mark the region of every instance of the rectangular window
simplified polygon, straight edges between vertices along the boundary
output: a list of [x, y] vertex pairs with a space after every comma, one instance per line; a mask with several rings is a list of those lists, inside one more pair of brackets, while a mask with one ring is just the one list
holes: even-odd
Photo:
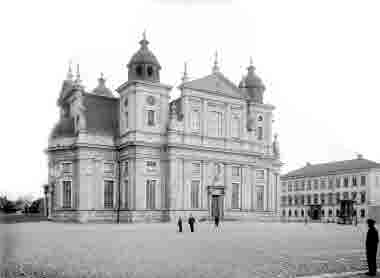
[[299, 189], [299, 182], [297, 181], [295, 181], [294, 186], [294, 191], [298, 191]]
[[240, 175], [240, 167], [233, 166], [232, 169], [232, 176], [237, 177], [241, 176]]
[[129, 128], [128, 121], [129, 115], [128, 117], [128, 112], [123, 113], [125, 114], [125, 128], [128, 129]]
[[157, 170], [157, 162], [155, 161], [147, 161], [146, 164], [146, 168], [147, 172], [156, 172]]
[[305, 189], [305, 182], [303, 179], [301, 182], [301, 190], [304, 191]]
[[195, 176], [199, 176], [201, 173], [201, 168], [200, 163], [192, 163], [192, 175]]
[[348, 200], [349, 198], [349, 192], [343, 192], [343, 198], [344, 200]]
[[114, 174], [114, 164], [112, 163], [104, 163], [104, 173], [107, 174]]
[[62, 163], [62, 169], [63, 173], [72, 173], [72, 163]]
[[264, 189], [261, 185], [260, 187], [256, 187], [257, 193], [257, 209], [261, 210], [264, 209]]
[[192, 181], [191, 186], [191, 208], [199, 208], [199, 197], [200, 181]]
[[328, 180], [329, 185], [328, 183], [328, 188], [331, 189], [333, 188], [333, 180], [334, 179], [330, 178]]
[[338, 191], [336, 194], [336, 203], [338, 204], [340, 201], [340, 194]]
[[320, 196], [321, 204], [323, 205], [325, 202], [325, 197], [324, 193], [321, 193]]
[[326, 183], [325, 179], [321, 179], [320, 189], [321, 187], [321, 189], [325, 189], [326, 187]]
[[264, 170], [256, 170], [256, 180], [264, 180], [264, 174], [265, 176]]
[[155, 209], [155, 193], [156, 181], [154, 180], [147, 180], [146, 183], [146, 208], [149, 209]]
[[288, 191], [291, 192], [292, 190], [292, 183], [290, 182], [288, 182]]
[[222, 118], [222, 113], [217, 111], [211, 111], [210, 114], [208, 128], [209, 126], [209, 135], [215, 137], [222, 136], [222, 125], [223, 127]]
[[124, 207], [127, 209], [130, 208], [130, 193], [129, 182], [128, 180], [124, 180], [124, 191], [125, 203]]
[[313, 186], [314, 190], [318, 190], [318, 180], [316, 179], [312, 182], [314, 182], [314, 188]]
[[361, 202], [363, 205], [366, 201], [366, 192], [361, 192]]
[[341, 181], [340, 177], [336, 177], [336, 187], [339, 188], [340, 188], [340, 181]]
[[348, 187], [349, 183], [349, 178], [348, 177], [344, 177], [344, 187]]
[[114, 200], [114, 186], [113, 181], [105, 181], [104, 184], [104, 208], [113, 208]]
[[238, 115], [233, 115], [232, 118], [232, 137], [237, 138], [241, 137], [240, 136], [240, 120]]
[[153, 110], [148, 110], [147, 113], [147, 125], [150, 126], [154, 126], [155, 124], [155, 111]]
[[311, 180], [308, 180], [307, 183], [307, 190], [311, 190], [312, 186], [311, 188]]
[[125, 160], [124, 165], [123, 169], [124, 167], [123, 175], [126, 179], [129, 175], [129, 166], [128, 161], [126, 161]]
[[357, 197], [357, 192], [351, 192], [351, 199], [355, 201]]
[[328, 204], [331, 205], [332, 205], [333, 201], [333, 193], [328, 193]]
[[192, 130], [199, 130], [200, 128], [200, 111], [196, 109], [192, 111], [191, 118], [191, 126]]
[[314, 204], [318, 204], [318, 194], [314, 194]]
[[311, 195], [307, 195], [307, 204], [311, 204]]
[[358, 177], [354, 176], [352, 178], [352, 185], [353, 187], [357, 186], [357, 178]]
[[240, 208], [240, 184], [238, 183], [232, 183], [232, 207], [233, 209], [237, 209]]
[[63, 181], [63, 208], [70, 208], [71, 206], [71, 181]]
[[364, 176], [361, 176], [361, 186], [365, 186], [366, 184], [366, 176], [362, 175]]
[[258, 140], [263, 140], [263, 129], [260, 125], [257, 129], [257, 136]]

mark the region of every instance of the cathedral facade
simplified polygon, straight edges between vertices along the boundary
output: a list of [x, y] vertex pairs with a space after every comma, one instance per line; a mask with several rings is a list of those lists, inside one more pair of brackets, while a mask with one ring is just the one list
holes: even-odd
[[75, 77], [70, 68], [61, 90], [57, 103], [60, 110], [60, 119], [51, 132], [47, 151], [49, 166], [49, 183], [44, 186], [47, 208], [46, 212], [51, 219], [59, 221], [94, 221], [107, 222], [169, 221], [181, 216], [186, 218], [190, 213], [198, 219], [208, 219], [216, 215], [224, 219], [255, 219], [266, 216], [276, 216], [280, 210], [279, 196], [280, 192], [279, 177], [281, 165], [277, 136], [272, 136], [273, 106], [263, 102], [264, 86], [251, 62], [239, 85], [235, 85], [220, 72], [216, 58], [211, 74], [191, 81], [187, 76], [186, 67], [179, 89], [182, 95], [174, 100], [170, 100], [171, 86], [160, 82], [161, 65], [148, 47], [148, 42], [144, 36], [140, 43], [140, 48], [132, 57], [128, 65], [128, 80], [116, 89], [118, 97], [105, 85], [105, 79], [101, 76], [97, 87], [91, 91], [86, 91], [80, 79], [79, 68]]

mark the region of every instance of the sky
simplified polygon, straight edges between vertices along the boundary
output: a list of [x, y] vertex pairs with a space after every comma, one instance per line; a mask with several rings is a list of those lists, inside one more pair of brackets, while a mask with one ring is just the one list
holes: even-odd
[[[317, 163], [355, 158], [358, 152], [368, 159], [380, 162], [379, 123], [380, 86], [378, 77], [380, 64], [379, 1], [320, 0], [254, 1], [203, 0], [73, 1], [14, 1], [3, 2], [0, 12], [0, 61], [1, 91], [0, 114], [2, 155], [0, 161], [1, 171], [0, 194], [7, 194], [11, 198], [27, 194], [42, 196], [42, 185], [47, 182], [47, 157], [44, 151], [47, 147], [49, 133], [58, 119], [59, 111], [56, 102], [70, 61], [80, 64], [81, 78], [88, 91], [96, 86], [100, 72], [104, 72], [108, 86], [113, 90], [128, 79], [126, 64], [139, 47], [139, 42], [145, 29], [152, 50], [162, 66], [161, 81], [176, 87], [179, 83], [186, 60], [190, 79], [210, 75], [215, 51], [218, 51], [220, 71], [232, 81], [238, 83], [245, 72], [251, 56], [258, 75], [266, 85], [263, 101], [276, 106], [274, 128], [279, 137], [284, 173], [303, 166], [308, 162]], [[172, 98], [179, 95], [178, 89], [171, 92]]]

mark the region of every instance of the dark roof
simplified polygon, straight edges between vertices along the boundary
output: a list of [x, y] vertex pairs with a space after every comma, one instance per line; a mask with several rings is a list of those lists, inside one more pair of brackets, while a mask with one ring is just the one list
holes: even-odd
[[[117, 136], [118, 132], [118, 99], [87, 93], [83, 93], [84, 98], [83, 103], [85, 107], [86, 125], [86, 129], [88, 133], [102, 135]], [[63, 117], [59, 121], [53, 129], [50, 138], [65, 137], [75, 137], [76, 135], [74, 126], [74, 122], [73, 118], [69, 117]]]
[[149, 43], [145, 38], [139, 42], [141, 46], [140, 49], [132, 56], [128, 65], [129, 66], [133, 64], [150, 64], [155, 65], [159, 68], [161, 68], [161, 67], [155, 55], [149, 50], [147, 46]]
[[50, 138], [67, 137], [75, 137], [76, 135], [75, 133], [74, 122], [73, 118], [69, 117], [65, 117], [60, 119], [53, 129], [50, 135]]
[[222, 74], [219, 72], [214, 73], [201, 78], [186, 82], [181, 84], [180, 87], [209, 92], [215, 92], [224, 95], [240, 98], [245, 98], [248, 96], [244, 92]]
[[307, 177], [311, 177], [324, 176], [337, 173], [338, 172], [342, 172], [354, 170], [361, 170], [373, 168], [380, 168], [380, 164], [366, 159], [360, 158], [356, 158], [358, 159], [340, 161], [318, 164], [309, 164], [304, 167], [290, 172], [282, 176], [282, 178], [290, 178]]
[[85, 113], [86, 115], [86, 128], [89, 133], [94, 133], [99, 134], [116, 136], [118, 133], [118, 98], [111, 98], [92, 94], [84, 93], [84, 105], [86, 109]]

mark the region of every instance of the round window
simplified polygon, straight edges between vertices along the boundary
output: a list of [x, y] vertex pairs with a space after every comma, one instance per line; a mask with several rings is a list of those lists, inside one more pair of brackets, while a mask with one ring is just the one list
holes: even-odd
[[263, 121], [263, 117], [260, 115], [259, 117], [258, 115], [258, 120], [259, 122]]

